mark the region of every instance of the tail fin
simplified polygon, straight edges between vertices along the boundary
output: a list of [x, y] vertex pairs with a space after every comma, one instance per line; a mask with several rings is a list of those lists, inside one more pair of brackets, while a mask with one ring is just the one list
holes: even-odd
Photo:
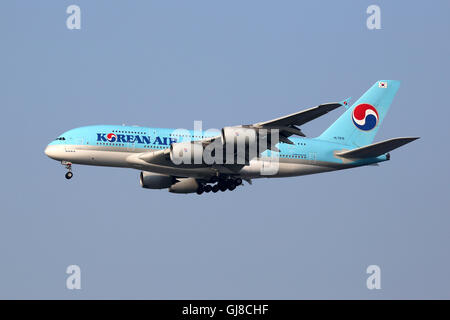
[[390, 80], [382, 80], [377, 82], [349, 108], [327, 129], [317, 138], [323, 140], [334, 141], [349, 145], [360, 146], [371, 144], [383, 120], [400, 85], [400, 81]]

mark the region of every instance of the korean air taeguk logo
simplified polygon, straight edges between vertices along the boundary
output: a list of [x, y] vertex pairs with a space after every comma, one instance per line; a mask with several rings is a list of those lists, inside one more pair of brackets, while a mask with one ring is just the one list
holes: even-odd
[[352, 118], [353, 122], [358, 129], [365, 131], [371, 130], [376, 127], [377, 123], [378, 123], [379, 117], [378, 113], [374, 106], [367, 104], [358, 104], [354, 109], [352, 114]]
[[106, 137], [109, 142], [115, 142], [117, 141], [117, 137], [116, 134], [112, 133], [107, 134], [107, 137]]

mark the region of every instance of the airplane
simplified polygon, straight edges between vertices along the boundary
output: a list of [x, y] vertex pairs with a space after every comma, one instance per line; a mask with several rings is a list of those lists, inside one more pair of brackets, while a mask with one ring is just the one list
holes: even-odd
[[[173, 193], [205, 193], [232, 190], [246, 182], [251, 185], [253, 179], [287, 177], [299, 176], [372, 165], [389, 160], [391, 151], [415, 140], [420, 137], [403, 137], [372, 143], [400, 85], [398, 80], [379, 80], [350, 107], [348, 98], [340, 102], [323, 104], [285, 116], [268, 121], [247, 125], [224, 127], [220, 132], [216, 132], [118, 125], [101, 125], [76, 128], [63, 133], [45, 148], [45, 154], [65, 166], [67, 170], [65, 177], [70, 180], [73, 176], [72, 164], [128, 168], [140, 170], [139, 180], [141, 187], [149, 189], [166, 189]], [[300, 128], [302, 125], [342, 106], [346, 109], [342, 115], [320, 135], [314, 138], [307, 138]], [[212, 146], [223, 147], [216, 154], [228, 152], [235, 161], [225, 162], [208, 162], [202, 156], [205, 150]], [[256, 154], [250, 152], [250, 145], [256, 145], [258, 138], [266, 138], [267, 146], [256, 147]], [[179, 156], [201, 161], [194, 162], [179, 162]], [[244, 144], [243, 154], [238, 153], [239, 141]]]

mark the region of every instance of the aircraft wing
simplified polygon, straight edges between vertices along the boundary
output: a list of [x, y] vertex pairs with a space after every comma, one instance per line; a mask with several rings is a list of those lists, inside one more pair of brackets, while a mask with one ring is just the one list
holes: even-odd
[[287, 138], [292, 135], [305, 136], [305, 135], [298, 126], [300, 126], [319, 117], [324, 115], [333, 110], [348, 103], [348, 99], [342, 102], [330, 103], [323, 104], [304, 110], [285, 116], [277, 118], [272, 120], [261, 122], [251, 125], [248, 127], [259, 129], [279, 129], [279, 140], [285, 143], [292, 144], [292, 142]]
[[269, 127], [288, 126], [293, 125], [298, 126], [302, 125], [323, 115], [343, 105], [342, 103], [327, 103], [291, 114], [286, 116], [281, 117], [271, 120], [254, 124], [254, 126], [271, 126]]
[[[254, 129], [259, 136], [261, 129], [278, 129], [278, 141], [290, 144], [294, 144], [287, 138], [292, 135], [305, 136], [299, 127], [297, 127], [317, 118], [341, 106], [346, 105], [348, 100], [342, 102], [330, 103], [324, 104], [275, 119], [250, 125], [243, 125], [231, 127], [226, 127], [222, 129], [222, 135], [211, 137], [196, 141], [195, 144], [199, 144], [203, 147], [213, 143], [222, 143], [227, 136], [232, 136], [239, 135], [239, 130]], [[169, 166], [173, 165], [170, 160], [170, 156], [172, 145], [168, 149], [156, 151], [150, 151], [131, 157], [129, 161], [138, 162], [144, 162], [156, 165]], [[266, 149], [278, 150], [272, 142]], [[268, 141], [271, 141], [270, 131], [266, 133]], [[184, 144], [182, 149], [187, 150]], [[259, 150], [260, 154], [265, 150]], [[252, 159], [244, 159], [247, 162]]]

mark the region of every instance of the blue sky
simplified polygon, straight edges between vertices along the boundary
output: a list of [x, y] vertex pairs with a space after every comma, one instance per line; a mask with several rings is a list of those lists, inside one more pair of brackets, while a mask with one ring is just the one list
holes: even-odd
[[[448, 143], [450, 51], [449, 1], [414, 3], [407, 1], [380, 1], [382, 30], [368, 30], [366, 9], [373, 1], [94, 1], [74, 0], [70, 1], [4, 1], [0, 4], [1, 68], [0, 72], [3, 147], [0, 192], [0, 298], [140, 298], [157, 299], [186, 298], [339, 299], [450, 298], [450, 258], [448, 248], [450, 239]], [[354, 101], [378, 79], [401, 79], [402, 85], [375, 141], [401, 136], [421, 136], [419, 140], [391, 153], [391, 161], [372, 167], [279, 180], [261, 179], [234, 192], [187, 196], [140, 189], [137, 170], [74, 166], [75, 177], [69, 182], [64, 179], [64, 168], [44, 155], [43, 150], [50, 141], [68, 129], [91, 124], [123, 124], [191, 129], [195, 120], [202, 120], [204, 129], [263, 121], [326, 102], [340, 101], [352, 95]], [[343, 111], [335, 111], [301, 128], [311, 138], [325, 130]], [[68, 291], [65, 286], [67, 265], [78, 264], [82, 271], [82, 290]], [[366, 266], [379, 264], [382, 274], [382, 290], [366, 289]], [[73, 3], [81, 7], [81, 30], [66, 29], [66, 8]]]

